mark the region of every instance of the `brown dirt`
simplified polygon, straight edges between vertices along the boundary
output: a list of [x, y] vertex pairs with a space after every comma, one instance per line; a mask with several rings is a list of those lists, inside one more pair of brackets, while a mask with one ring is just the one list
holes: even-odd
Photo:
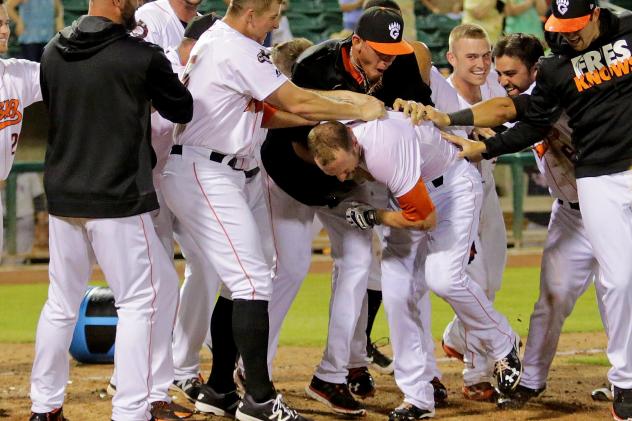
[[[474, 403], [463, 399], [460, 394], [461, 380], [461, 365], [453, 360], [447, 360], [438, 354], [440, 368], [444, 374], [443, 380], [450, 392], [448, 407], [437, 409], [437, 418], [449, 420], [604, 420], [609, 419], [609, 404], [591, 401], [590, 394], [592, 389], [603, 385], [606, 380], [607, 367], [577, 364], [571, 356], [557, 356], [554, 362], [547, 391], [520, 411], [498, 411], [492, 403]], [[324, 406], [305, 397], [303, 389], [308, 382], [321, 355], [321, 348], [282, 347], [279, 352], [275, 374], [276, 386], [293, 406], [314, 420], [329, 420], [338, 418]], [[65, 413], [71, 421], [98, 420], [108, 420], [111, 410], [110, 401], [104, 390], [112, 370], [112, 365], [81, 365], [73, 362], [71, 366], [71, 382], [68, 386], [65, 407]], [[15, 420], [27, 420], [29, 411], [28, 385], [33, 353], [33, 344], [2, 344], [3, 357], [0, 363], [0, 419]], [[364, 420], [385, 420], [389, 411], [400, 403], [401, 396], [391, 376], [374, 374], [378, 390], [377, 396], [364, 401], [369, 413]], [[559, 347], [562, 352], [574, 351], [588, 353], [595, 349], [603, 349], [606, 344], [605, 334], [564, 334]], [[204, 374], [208, 373], [210, 365], [208, 352], [202, 351]], [[176, 396], [177, 402], [186, 404], [182, 396]], [[196, 420], [208, 419], [197, 415]]]

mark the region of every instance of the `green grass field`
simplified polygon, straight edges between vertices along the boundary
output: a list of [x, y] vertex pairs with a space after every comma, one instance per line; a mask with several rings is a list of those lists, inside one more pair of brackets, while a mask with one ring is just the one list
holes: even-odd
[[[323, 344], [327, 333], [328, 302], [330, 294], [330, 279], [328, 274], [312, 274], [305, 282], [291, 310], [284, 327], [281, 338], [281, 345], [319, 346]], [[10, 285], [0, 286], [0, 294], [2, 301], [0, 308], [0, 342], [33, 342], [38, 317], [47, 294], [47, 284], [32, 284], [30, 285]], [[529, 317], [539, 292], [539, 268], [508, 268], [505, 274], [505, 280], [496, 300], [496, 308], [507, 316], [514, 328], [524, 337], [527, 333]], [[603, 330], [595, 300], [594, 288], [591, 287], [579, 300], [573, 313], [565, 325], [565, 332], [590, 332]], [[445, 326], [453, 316], [453, 312], [445, 302], [432, 296], [433, 335], [439, 339]], [[384, 312], [381, 311], [374, 327], [373, 340], [389, 335]]]

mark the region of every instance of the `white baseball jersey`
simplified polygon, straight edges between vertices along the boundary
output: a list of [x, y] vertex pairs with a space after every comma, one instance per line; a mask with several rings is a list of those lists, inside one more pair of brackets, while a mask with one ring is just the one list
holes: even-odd
[[0, 65], [0, 180], [6, 179], [13, 163], [22, 125], [24, 109], [33, 103], [42, 100], [39, 76], [39, 63], [24, 60], [12, 59], [2, 59]]
[[351, 128], [354, 134], [363, 148], [367, 171], [378, 181], [386, 185], [395, 197], [401, 197], [407, 193], [418, 183], [420, 178], [428, 182], [442, 175], [456, 159], [458, 151], [456, 147], [442, 139], [440, 132], [431, 122], [425, 122], [417, 126], [413, 126], [409, 119], [401, 113], [388, 112], [388, 117], [384, 119], [363, 123]]
[[165, 50], [169, 48], [177, 48], [184, 36], [185, 25], [176, 15], [168, 0], [156, 0], [145, 4], [136, 11], [135, 15], [138, 25], [136, 29], [132, 32], [132, 35], [158, 45]]
[[192, 121], [185, 125], [177, 125], [174, 138], [176, 144], [208, 148], [224, 154], [248, 158], [252, 158], [257, 140], [261, 138], [263, 111], [263, 101], [283, 84], [287, 82], [287, 78], [272, 64], [269, 54], [263, 46], [230, 27], [222, 21], [218, 21], [206, 32], [202, 35], [192, 51], [183, 78], [193, 96], [194, 102], [194, 112]]

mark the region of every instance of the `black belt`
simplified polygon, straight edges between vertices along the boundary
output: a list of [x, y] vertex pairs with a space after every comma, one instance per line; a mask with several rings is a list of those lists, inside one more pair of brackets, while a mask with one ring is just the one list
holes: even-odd
[[[244, 170], [235, 168], [237, 162], [237, 158], [232, 157], [226, 164], [234, 170], [239, 171], [244, 171], [246, 178], [251, 178], [258, 174], [260, 170], [259, 166], [249, 170]], [[225, 158], [229, 156], [215, 151], [211, 151], [209, 158], [210, 160], [219, 163], [223, 163]], [[183, 145], [173, 145], [171, 149], [171, 154], [182, 155]]]
[[570, 202], [566, 201], [566, 202], [558, 198], [557, 200], [559, 204], [563, 206], [563, 205], [568, 204], [571, 209], [578, 210], [578, 211], [580, 210], [580, 206], [578, 202]]
[[431, 181], [431, 184], [436, 188], [437, 188], [444, 184], [443, 183], [444, 181], [443, 176], [439, 176], [441, 177], [436, 178]]

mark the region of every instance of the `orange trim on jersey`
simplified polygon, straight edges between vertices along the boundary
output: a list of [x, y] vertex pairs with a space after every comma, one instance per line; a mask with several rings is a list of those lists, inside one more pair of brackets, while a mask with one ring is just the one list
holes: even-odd
[[346, 48], [342, 48], [342, 59], [345, 70], [356, 80], [358, 84], [362, 86], [364, 83], [364, 79], [363, 75], [359, 72], [351, 62], [349, 52]]
[[422, 178], [420, 178], [416, 185], [407, 193], [397, 198], [398, 203], [402, 210], [402, 213], [405, 219], [415, 222], [425, 220], [435, 209], [435, 207], [430, 196]]
[[274, 107], [264, 102], [263, 106], [263, 110], [262, 127], [265, 127], [267, 123], [274, 115], [274, 114], [279, 110]]
[[547, 151], [549, 147], [545, 142], [541, 142], [533, 147], [534, 150], [536, 151], [537, 155], [541, 160]]

